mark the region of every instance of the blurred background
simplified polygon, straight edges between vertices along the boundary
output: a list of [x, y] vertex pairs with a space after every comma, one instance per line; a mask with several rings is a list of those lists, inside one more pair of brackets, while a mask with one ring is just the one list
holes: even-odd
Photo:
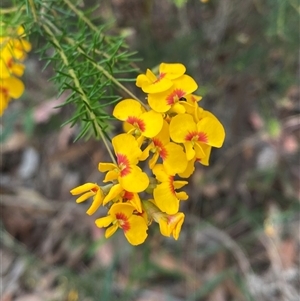
[[[98, 162], [108, 157], [101, 141], [90, 140], [73, 143], [77, 128], [59, 127], [74, 112], [72, 107], [52, 109], [64, 101], [64, 95], [57, 99], [57, 89], [49, 80], [53, 73], [51, 66], [43, 71], [44, 63], [33, 50], [28, 57], [25, 77], [26, 90], [22, 99], [12, 102], [2, 119], [0, 199], [1, 209], [1, 292], [3, 301], [109, 301], [113, 300], [150, 301], [249, 301], [300, 301], [300, 275], [299, 271], [300, 229], [299, 221], [300, 173], [299, 141], [300, 136], [299, 37], [299, 20], [300, 8], [298, 0], [187, 0], [112, 0], [103, 2], [92, 16], [113, 24], [111, 31], [126, 36], [130, 50], [138, 51], [137, 56], [144, 59], [137, 64], [143, 72], [164, 62], [181, 62], [188, 68], [186, 73], [194, 77], [200, 87], [196, 94], [204, 96], [199, 105], [213, 112], [226, 128], [226, 139], [223, 148], [213, 150], [209, 167], [198, 166], [186, 190], [191, 198], [181, 206], [187, 217], [178, 241], [161, 236], [157, 227], [151, 227], [146, 243], [137, 247], [129, 245], [120, 231], [107, 241], [104, 237], [104, 232], [94, 226], [94, 218], [85, 214], [87, 204], [77, 205], [69, 190], [85, 182], [100, 182], [102, 178], [97, 169]], [[80, 5], [84, 10], [99, 1], [87, 0]], [[141, 92], [132, 85], [128, 88], [137, 94]]]

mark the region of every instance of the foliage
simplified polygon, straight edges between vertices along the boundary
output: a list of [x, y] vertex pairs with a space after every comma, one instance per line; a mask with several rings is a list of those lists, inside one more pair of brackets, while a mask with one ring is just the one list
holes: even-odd
[[47, 67], [50, 63], [54, 70], [54, 75], [52, 79], [57, 86], [60, 95], [65, 92], [68, 96], [63, 106], [74, 104], [76, 109], [72, 117], [64, 123], [73, 125], [79, 122], [81, 123], [81, 131], [75, 140], [93, 133], [96, 138], [103, 137], [106, 132], [108, 122], [111, 118], [107, 111], [107, 107], [120, 99], [115, 89], [122, 90], [132, 97], [136, 98], [123, 84], [130, 81], [126, 76], [136, 70], [133, 63], [137, 59], [133, 58], [134, 53], [130, 52], [121, 36], [113, 36], [108, 33], [109, 28], [107, 24], [93, 24], [90, 20], [90, 15], [94, 9], [90, 9], [84, 12], [80, 11], [71, 1], [64, 0], [60, 1], [26, 1], [26, 6], [17, 0], [14, 12], [9, 23], [24, 24], [27, 32], [40, 38], [41, 47], [36, 46]]

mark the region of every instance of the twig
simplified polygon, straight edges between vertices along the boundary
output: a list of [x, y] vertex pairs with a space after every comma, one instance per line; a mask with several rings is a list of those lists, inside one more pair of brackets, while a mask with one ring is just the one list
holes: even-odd
[[45, 31], [50, 37], [53, 43], [57, 48], [58, 53], [60, 54], [61, 58], [64, 63], [67, 68], [68, 66], [68, 72], [71, 77], [73, 80], [76, 88], [80, 93], [80, 95], [82, 99], [85, 104], [91, 120], [94, 125], [94, 127], [99, 135], [102, 139], [112, 160], [115, 164], [117, 164], [113, 154], [105, 136], [104, 135], [102, 130], [98, 123], [95, 115], [94, 112], [89, 109], [90, 105], [89, 106], [89, 101], [87, 97], [80, 84], [80, 82], [75, 72], [70, 66], [68, 59], [58, 41], [53, 33], [47, 25], [43, 24], [41, 26], [43, 27]]
[[26, 7], [24, 5], [20, 7], [1, 8], [0, 9], [0, 15], [5, 14], [7, 14], [15, 12], [21, 10], [25, 10]]

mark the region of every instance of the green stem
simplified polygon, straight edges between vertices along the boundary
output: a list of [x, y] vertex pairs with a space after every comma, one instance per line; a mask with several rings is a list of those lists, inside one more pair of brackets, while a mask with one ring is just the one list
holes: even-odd
[[[74, 5], [68, 0], [64, 0], [64, 1], [75, 14], [87, 24], [90, 28], [96, 32], [99, 32], [98, 28], [87, 18], [85, 16], [83, 12], [77, 9], [75, 5]], [[139, 69], [137, 65], [133, 63], [130, 63], [135, 69]], [[107, 42], [109, 43], [108, 39], [105, 37], [104, 37]], [[102, 33], [101, 36], [103, 37]]]
[[[79, 52], [89, 59], [89, 60], [93, 66], [101, 72], [118, 87], [125, 92], [132, 98], [138, 101], [142, 106], [146, 108], [146, 105], [136, 96], [129, 90], [123, 85], [114, 77], [101, 66], [95, 63], [92, 58], [87, 55], [80, 47], [77, 47], [78, 52]], [[64, 37], [67, 42], [72, 46], [76, 46], [76, 42], [72, 39], [67, 37]], [[47, 22], [46, 22], [50, 27], [54, 29], [59, 33], [60, 31], [54, 24], [47, 20]], [[95, 51], [97, 54], [101, 54], [105, 57], [109, 59], [111, 57], [107, 54], [100, 51], [96, 49]], [[69, 0], [64, 0], [67, 1]]]
[[[55, 46], [64, 64], [68, 68], [68, 73], [72, 79], [76, 88], [79, 92], [81, 98], [84, 103], [90, 119], [96, 132], [96, 135], [101, 137], [103, 141], [114, 164], [117, 164], [114, 156], [102, 129], [99, 124], [96, 117], [95, 113], [91, 109], [90, 101], [81, 86], [80, 81], [75, 72], [73, 68], [71, 67], [68, 59], [56, 36], [60, 31], [52, 22], [48, 20], [44, 20], [40, 21], [37, 14], [36, 8], [34, 4], [34, 0], [28, 0], [31, 11], [35, 22], [41, 26], [48, 35]], [[123, 85], [104, 68], [100, 65], [93, 61], [93, 59], [87, 55], [81, 47], [77, 47], [76, 42], [72, 39], [65, 37], [66, 41], [71, 45], [76, 47], [79, 53], [83, 54], [88, 58], [92, 65], [96, 68], [107, 78], [118, 87], [125, 91], [129, 96], [138, 101], [144, 106], [146, 105], [140, 100], [129, 90]], [[91, 29], [97, 32], [99, 31], [97, 27], [89, 20], [88, 20], [84, 14], [80, 11], [68, 0], [63, 0], [69, 7], [73, 11], [77, 14], [78, 18], [82, 19]], [[108, 55], [103, 53], [103, 56], [110, 58]]]
[[87, 18], [86, 17], [83, 12], [78, 10], [69, 0], [64, 0], [64, 1], [75, 14], [81, 19], [93, 30], [97, 32], [98, 32], [98, 28]]
[[87, 110], [90, 118], [98, 135], [101, 137], [114, 164], [117, 164], [113, 154], [110, 147], [109, 146], [106, 138], [102, 130], [97, 121], [96, 116], [93, 111], [90, 110], [90, 103], [80, 84], [80, 82], [75, 72], [70, 66], [68, 59], [64, 52], [55, 36], [48, 26], [44, 24], [40, 25], [43, 27], [45, 31], [50, 37], [53, 43], [56, 47], [58, 52], [59, 53], [64, 64], [68, 69], [69, 74], [73, 80], [76, 88], [80, 93], [80, 95], [83, 101], [86, 105]]
[[[101, 72], [118, 87], [122, 89], [125, 92], [131, 97], [139, 102], [145, 107], [145, 104], [129, 90], [123, 85], [114, 77], [101, 66], [94, 62], [92, 58], [87, 55], [80, 47], [77, 47], [78, 52], [79, 52], [89, 59], [92, 65], [96, 68]], [[68, 38], [68, 42], [73, 46], [76, 46], [74, 40]]]
[[5, 14], [7, 14], [15, 12], [21, 10], [25, 10], [25, 6], [24, 5], [20, 7], [15, 6], [17, 7], [3, 8], [1, 8], [0, 11], [0, 15]]
[[31, 9], [34, 19], [35, 22], [38, 23], [37, 13], [36, 12], [35, 5], [33, 0], [29, 0], [29, 4], [31, 8]]

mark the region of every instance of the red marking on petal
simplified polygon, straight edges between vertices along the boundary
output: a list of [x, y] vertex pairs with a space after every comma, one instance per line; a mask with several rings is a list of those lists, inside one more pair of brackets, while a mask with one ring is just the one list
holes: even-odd
[[162, 73], [164, 72], [160, 73], [156, 81], [153, 82], [153, 84], [156, 84], [157, 83], [166, 76], [166, 73]]
[[124, 191], [123, 200], [127, 201], [128, 200], [132, 200], [134, 196], [134, 194], [132, 192]]
[[193, 132], [189, 132], [185, 137], [185, 139], [186, 141], [197, 140], [197, 133], [198, 135], [197, 131], [191, 131]]
[[9, 96], [9, 90], [5, 88], [0, 86], [0, 92], [2, 92], [6, 98], [7, 97]]
[[193, 132], [189, 132], [185, 137], [185, 140], [188, 141], [195, 141], [207, 143], [208, 142], [208, 138], [206, 133], [202, 132], [192, 131]]
[[119, 225], [124, 231], [125, 232], [129, 230], [130, 228], [130, 224], [128, 220], [128, 218], [124, 213], [120, 212], [118, 213], [116, 213], [116, 217], [119, 223]]
[[12, 68], [13, 66], [13, 58], [10, 58], [7, 62], [7, 66], [8, 68]]
[[201, 142], [207, 143], [208, 142], [208, 138], [206, 133], [202, 132], [199, 132], [198, 135], [198, 141]]
[[90, 190], [95, 193], [100, 189], [97, 187], [97, 186], [95, 187], [94, 187]]
[[125, 176], [131, 172], [131, 168], [129, 162], [129, 161], [126, 155], [121, 154], [117, 153], [116, 155], [119, 169], [120, 169], [120, 175], [121, 177]]
[[167, 100], [167, 104], [170, 105], [174, 104], [180, 100], [183, 96], [185, 96], [186, 92], [181, 89], [174, 89], [171, 94], [168, 95], [166, 99]]
[[166, 73], [162, 72], [159, 74], [159, 78], [160, 80], [163, 79], [166, 75]]
[[161, 141], [162, 140], [156, 139], [158, 138], [153, 138], [152, 140], [158, 151], [161, 158], [164, 160], [167, 158], [168, 154], [167, 150], [166, 149]]
[[168, 157], [168, 153], [166, 149], [164, 148], [162, 148], [160, 152], [159, 153], [159, 154], [162, 159], [163, 160], [164, 160]]
[[177, 217], [176, 213], [175, 215], [168, 215], [167, 218], [167, 224], [175, 223], [173, 222], [176, 221]]
[[143, 120], [142, 120], [135, 116], [129, 116], [126, 121], [132, 125], [137, 128], [142, 132], [144, 132], [146, 128], [146, 126]]
[[169, 187], [172, 194], [175, 195], [175, 191], [173, 183], [174, 181], [174, 177], [173, 176], [169, 176]]

